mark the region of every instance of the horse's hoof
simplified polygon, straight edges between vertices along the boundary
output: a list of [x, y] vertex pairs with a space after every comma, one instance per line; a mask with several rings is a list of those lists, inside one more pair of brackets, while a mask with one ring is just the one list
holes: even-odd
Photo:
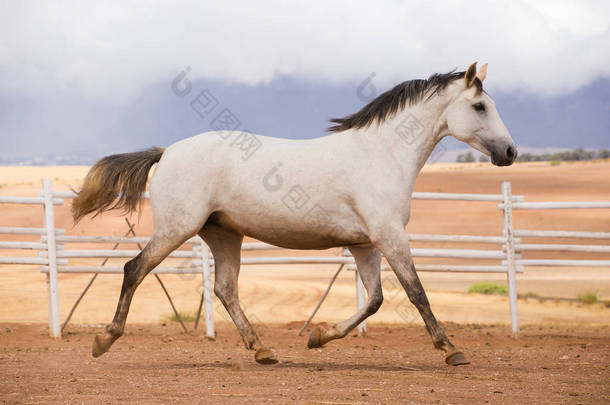
[[462, 352], [457, 351], [452, 353], [451, 353], [446, 357], [445, 362], [449, 365], [456, 366], [461, 365], [465, 365], [470, 364], [469, 360], [467, 360], [467, 359]]
[[99, 334], [95, 336], [94, 341], [92, 347], [92, 355], [96, 358], [107, 352], [117, 338], [116, 338], [111, 335], [107, 334], [103, 335]]
[[315, 348], [319, 348], [323, 346], [322, 337], [325, 331], [321, 328], [322, 327], [317, 326], [312, 331], [309, 338], [307, 346], [310, 349]]
[[255, 353], [255, 361], [260, 364], [274, 364], [278, 363], [278, 360], [276, 355], [275, 352], [269, 349], [265, 348], [259, 348]]

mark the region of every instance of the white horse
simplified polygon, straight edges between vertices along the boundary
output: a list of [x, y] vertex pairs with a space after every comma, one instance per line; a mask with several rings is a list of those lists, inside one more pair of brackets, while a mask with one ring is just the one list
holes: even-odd
[[154, 224], [153, 237], [139, 255], [125, 264], [123, 285], [115, 316], [104, 332], [94, 338], [92, 356], [101, 356], [122, 335], [133, 294], [145, 276], [175, 249], [192, 236], [199, 234], [209, 246], [215, 260], [214, 291], [232, 318], [247, 348], [256, 350], [255, 361], [265, 364], [278, 362], [275, 353], [264, 347], [239, 305], [237, 284], [240, 267], [240, 250], [244, 235], [275, 245], [292, 249], [322, 249], [345, 246], [351, 251], [368, 295], [367, 305], [351, 317], [327, 329], [315, 328], [309, 338], [308, 347], [320, 347], [331, 340], [343, 337], [357, 325], [378, 310], [383, 301], [380, 277], [380, 261], [383, 254], [421, 315], [435, 347], [445, 352], [445, 361], [450, 365], [468, 364], [467, 358], [452, 345], [431, 311], [428, 300], [416, 273], [405, 228], [409, 220], [411, 197], [417, 175], [442, 137], [453, 136], [491, 157], [492, 163], [499, 166], [511, 165], [517, 156], [517, 150], [490, 97], [482, 89], [486, 65], [477, 72], [475, 62], [466, 71], [432, 75], [429, 79], [404, 82], [376, 98], [358, 112], [342, 119], [335, 119], [328, 136], [307, 140], [291, 140], [265, 137], [242, 132], [218, 131], [201, 134], [178, 142], [165, 149], [155, 148], [140, 152], [114, 155], [103, 158], [92, 167], [72, 207], [75, 222], [89, 213], [99, 213], [113, 208], [136, 209], [152, 165], [159, 162], [149, 185]]

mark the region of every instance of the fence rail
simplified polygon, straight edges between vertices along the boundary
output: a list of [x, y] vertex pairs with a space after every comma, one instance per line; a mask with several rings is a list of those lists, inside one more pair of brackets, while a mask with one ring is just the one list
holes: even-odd
[[[517, 243], [515, 249], [519, 252], [534, 251], [557, 252], [610, 253], [610, 245], [558, 244], [544, 244], [528, 243], [530, 244]], [[580, 209], [605, 209], [610, 208], [610, 202], [606, 201], [597, 201], [593, 202], [531, 202], [527, 203], [523, 202], [512, 203], [512, 208], [519, 210]], [[570, 231], [548, 230], [521, 230], [515, 229], [514, 234], [521, 237], [536, 238], [561, 238], [610, 240], [610, 232], [586, 232]], [[521, 266], [579, 267], [610, 267], [610, 260], [580, 260], [558, 259], [529, 259], [517, 258], [516, 263]], [[502, 203], [499, 208], [504, 209]]]
[[[46, 235], [46, 228], [39, 228], [17, 227], [0, 227], [0, 234], [11, 234], [34, 235]], [[57, 234], [64, 234], [66, 230], [60, 229], [56, 229], [55, 232]]]
[[[415, 248], [411, 250], [414, 257], [468, 259], [474, 263], [462, 264], [417, 264], [418, 271], [440, 272], [493, 273], [507, 274], [512, 331], [516, 334], [519, 328], [518, 319], [516, 274], [524, 272], [524, 266], [535, 266], [610, 267], [610, 260], [523, 259], [522, 252], [559, 252], [610, 253], [610, 245], [530, 243], [523, 243], [521, 238], [572, 238], [590, 240], [610, 240], [610, 232], [592, 232], [545, 230], [520, 230], [513, 227], [513, 210], [578, 209], [601, 209], [610, 208], [610, 202], [603, 201], [589, 202], [525, 202], [523, 196], [512, 195], [510, 183], [502, 183], [502, 194], [429, 193], [425, 192], [413, 192], [413, 199], [481, 202], [495, 202], [503, 215], [502, 235], [462, 235], [408, 234], [409, 241], [461, 244], [488, 244], [500, 247], [495, 249], [445, 248]], [[0, 241], [0, 250], [38, 251], [38, 257], [0, 257], [0, 264], [19, 264], [40, 265], [40, 271], [46, 275], [48, 290], [50, 335], [60, 337], [58, 293], [57, 273], [121, 274], [124, 266], [105, 265], [109, 258], [131, 258], [140, 253], [140, 247], [150, 241], [150, 236], [68, 235], [65, 230], [55, 227], [54, 207], [75, 196], [74, 192], [52, 190], [50, 179], [45, 179], [38, 197], [0, 196], [0, 204], [19, 204], [40, 205], [43, 209], [44, 227], [0, 227], [0, 235], [40, 235], [40, 242], [22, 241]], [[187, 266], [160, 266], [153, 270], [152, 274], [202, 274], [203, 291], [201, 305], [205, 306], [206, 335], [214, 336], [211, 275], [214, 271], [214, 260], [204, 242], [198, 236], [190, 239], [183, 245], [191, 250], [175, 250], [169, 257], [190, 260]], [[346, 248], [340, 256], [301, 256], [241, 257], [241, 265], [255, 265], [331, 264], [346, 266], [348, 270], [356, 270], [355, 262]], [[263, 242], [246, 242], [242, 244], [242, 251], [277, 251], [283, 249]], [[359, 310], [365, 305], [366, 293], [357, 271], [355, 271], [356, 299]], [[66, 249], [64, 244], [114, 244], [114, 249]], [[69, 265], [69, 259], [105, 258], [103, 265]], [[138, 249], [116, 249], [119, 244], [136, 245]], [[476, 264], [477, 260], [495, 260], [496, 264]], [[363, 322], [358, 328], [364, 332], [367, 325]], [[144, 193], [143, 198], [149, 198], [148, 193]], [[389, 269], [384, 263], [383, 269]]]
[[[0, 196], [0, 203], [17, 204], [24, 204], [29, 205], [36, 204], [41, 205], [46, 203], [45, 198], [41, 197], [30, 197], [8, 196]], [[60, 198], [51, 198], [53, 205], [63, 205], [64, 200]]]
[[[520, 210], [554, 209], [585, 209], [606, 208], [610, 208], [610, 202], [600, 201], [594, 202], [518, 202], [512, 203], [512, 209]], [[505, 204], [500, 204], [498, 209], [503, 209]]]
[[526, 237], [534, 237], [557, 238], [568, 238], [603, 239], [610, 239], [610, 232], [580, 232], [576, 231], [536, 230], [515, 230], [514, 232], [515, 236]]

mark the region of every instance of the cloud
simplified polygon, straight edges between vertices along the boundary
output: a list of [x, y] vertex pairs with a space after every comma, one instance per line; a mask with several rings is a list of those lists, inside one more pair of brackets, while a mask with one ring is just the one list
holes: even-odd
[[33, 96], [72, 93], [109, 104], [129, 104], [146, 88], [160, 82], [169, 82], [187, 66], [191, 66], [191, 79], [210, 79], [252, 85], [267, 83], [279, 75], [289, 75], [313, 81], [335, 83], [358, 82], [374, 71], [381, 85], [458, 68], [464, 70], [471, 61], [489, 62], [489, 86], [504, 91], [527, 90], [547, 97], [573, 91], [600, 77], [610, 77], [610, 2], [512, 1], [481, 2], [349, 1], [330, 2], [295, 1], [171, 2], [81, 2], [1, 2], [0, 10], [0, 93], [7, 95]]

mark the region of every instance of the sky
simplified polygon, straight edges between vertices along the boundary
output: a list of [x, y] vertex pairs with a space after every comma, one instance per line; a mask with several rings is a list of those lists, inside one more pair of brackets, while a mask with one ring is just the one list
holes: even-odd
[[[610, 148], [610, 1], [535, 1], [440, 2], [392, 1], [246, 1], [220, 2], [190, 1], [168, 2], [146, 1], [86, 2], [0, 1], [0, 161], [45, 162], [60, 158], [69, 163], [87, 163], [105, 154], [135, 150], [154, 145], [166, 146], [185, 137], [210, 130], [212, 117], [200, 117], [189, 105], [204, 90], [239, 119], [243, 129], [266, 135], [293, 138], [323, 137], [328, 119], [356, 111], [376, 95], [405, 80], [428, 77], [431, 73], [465, 69], [474, 61], [490, 63], [485, 88], [494, 99], [502, 117], [519, 146], [538, 148]], [[188, 80], [190, 92], [182, 94], [173, 83], [181, 73], [183, 86]], [[456, 141], [446, 143], [449, 149], [465, 147]]]

